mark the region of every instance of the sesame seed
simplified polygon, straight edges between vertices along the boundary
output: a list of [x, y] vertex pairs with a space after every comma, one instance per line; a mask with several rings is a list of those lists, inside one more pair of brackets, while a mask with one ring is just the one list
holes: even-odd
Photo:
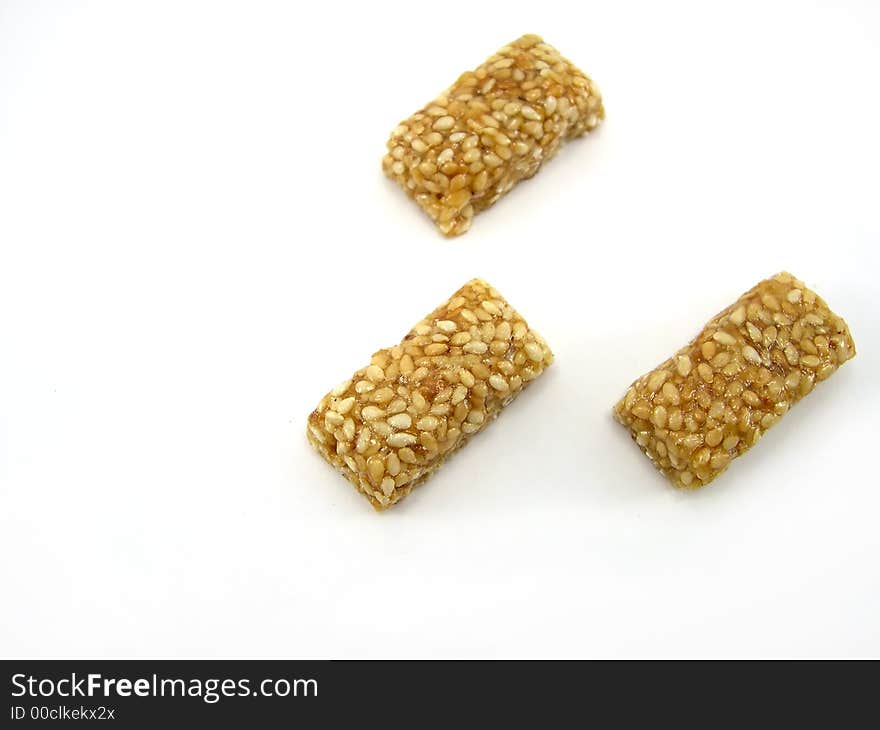
[[736, 344], [736, 340], [733, 336], [726, 332], [718, 330], [713, 335], [713, 339], [720, 344], [727, 346], [732, 346]]
[[669, 372], [663, 369], [661, 369], [652, 373], [648, 380], [647, 389], [652, 392], [657, 392], [666, 381], [669, 376]]
[[387, 419], [388, 424], [395, 429], [406, 429], [410, 427], [412, 423], [410, 415], [404, 412], [404, 413], [395, 414]]
[[659, 428], [664, 428], [667, 420], [667, 412], [664, 406], [658, 405], [653, 409], [652, 416], [652, 422]]
[[361, 416], [366, 420], [375, 420], [384, 417], [385, 411], [379, 407], [370, 405], [363, 408], [361, 412]]
[[381, 483], [385, 470], [384, 460], [381, 456], [373, 455], [367, 461], [367, 471], [372, 481], [376, 484]]
[[534, 362], [542, 362], [544, 355], [543, 350], [536, 342], [529, 342], [524, 345], [524, 350], [528, 358]]
[[760, 365], [762, 361], [760, 356], [756, 349], [750, 345], [745, 345], [742, 349], [742, 355], [745, 360], [751, 363], [756, 365]]
[[432, 127], [433, 129], [440, 132], [452, 129], [455, 125], [455, 119], [451, 116], [442, 116], [436, 119]]
[[414, 435], [407, 432], [396, 432], [387, 437], [387, 444], [393, 448], [400, 448], [408, 446], [416, 442], [417, 439]]
[[352, 381], [350, 379], [341, 383], [331, 390], [331, 395], [335, 397], [339, 397], [345, 393], [351, 385]]
[[478, 340], [469, 342], [463, 346], [462, 350], [467, 353], [476, 354], [484, 354], [488, 351], [488, 346], [483, 342]]
[[692, 367], [691, 359], [686, 355], [681, 355], [676, 358], [676, 368], [679, 375], [683, 377], [687, 377], [691, 371]]
[[367, 379], [374, 383], [381, 382], [384, 378], [384, 372], [380, 366], [374, 364], [367, 367], [365, 373]]

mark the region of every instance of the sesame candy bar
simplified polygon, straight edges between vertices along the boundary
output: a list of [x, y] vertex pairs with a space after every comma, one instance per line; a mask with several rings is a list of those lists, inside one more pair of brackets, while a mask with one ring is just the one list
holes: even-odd
[[855, 356], [855, 345], [845, 321], [831, 311], [822, 299], [789, 273], [781, 273], [758, 284], [712, 320], [694, 340], [654, 370], [637, 380], [614, 409], [615, 417], [630, 430], [634, 439], [655, 465], [678, 487], [697, 488], [709, 483], [725, 470], [731, 461], [756, 444], [764, 432], [778, 422], [791, 406], [811, 392], [817, 382], [827, 379], [843, 363]]
[[308, 418], [307, 436], [319, 453], [345, 476], [379, 511], [396, 503], [440, 467], [443, 461], [495, 418], [504, 407], [552, 362], [553, 356], [545, 342], [488, 283], [476, 278], [462, 287], [450, 299], [413, 327], [398, 345], [375, 352], [369, 364], [326, 395]]
[[534, 175], [544, 161], [553, 156], [562, 142], [593, 130], [605, 115], [599, 90], [589, 78], [537, 35], [525, 35], [497, 52], [476, 69], [462, 74], [452, 87], [392, 130], [382, 169], [404, 189], [435, 222], [441, 232], [452, 237], [468, 230], [474, 214], [490, 206], [519, 182]]

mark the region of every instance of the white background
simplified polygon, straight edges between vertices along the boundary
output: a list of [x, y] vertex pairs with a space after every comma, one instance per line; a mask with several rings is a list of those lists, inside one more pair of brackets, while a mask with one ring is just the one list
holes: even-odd
[[[880, 184], [880, 12], [876, 3], [484, 3], [324, 3], [4, 2], [0, 8], [0, 655], [9, 657], [365, 657], [878, 656], [880, 649], [877, 282]], [[308, 447], [304, 420], [321, 396], [473, 276], [486, 277], [547, 338], [558, 362], [489, 428], [400, 506], [380, 515]], [[851, 325], [860, 355], [803, 402], [715, 484], [698, 493], [678, 493], [659, 476], [609, 412], [630, 382], [686, 342], [706, 320], [758, 280], [786, 268], [816, 289]], [[389, 130], [494, 50], [524, 32], [539, 32], [599, 83], [608, 111], [602, 131], [569, 145], [534, 178], [475, 220], [471, 233], [447, 241], [379, 169]]]

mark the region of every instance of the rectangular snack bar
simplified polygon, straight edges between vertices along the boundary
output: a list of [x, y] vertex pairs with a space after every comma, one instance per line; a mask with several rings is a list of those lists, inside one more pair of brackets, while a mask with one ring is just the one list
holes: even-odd
[[439, 468], [447, 457], [488, 424], [522, 389], [552, 363], [553, 355], [544, 341], [492, 286], [476, 278], [457, 291], [452, 297], [413, 327], [400, 344], [374, 353], [370, 363], [325, 396], [308, 418], [307, 436], [317, 451], [380, 510], [395, 504]]
[[615, 417], [630, 430], [634, 439], [656, 466], [678, 487], [697, 488], [709, 483], [725, 470], [731, 461], [756, 444], [764, 432], [775, 424], [792, 406], [857, 352], [846, 322], [830, 310], [825, 302], [791, 274], [783, 272], [758, 284], [710, 321], [694, 340], [654, 370], [638, 379], [614, 408]]
[[435, 222], [441, 232], [452, 237], [468, 230], [474, 214], [490, 206], [519, 182], [534, 175], [544, 161], [553, 156], [562, 142], [593, 130], [605, 115], [599, 90], [589, 78], [537, 35], [525, 35], [503, 48], [472, 71], [462, 74], [452, 87], [394, 129], [387, 144], [388, 151], [383, 160], [383, 170], [403, 188]]

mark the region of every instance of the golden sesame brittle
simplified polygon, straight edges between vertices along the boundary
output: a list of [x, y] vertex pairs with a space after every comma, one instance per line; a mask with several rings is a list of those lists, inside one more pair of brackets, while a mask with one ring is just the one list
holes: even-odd
[[307, 436], [320, 454], [346, 477], [379, 511], [395, 504], [429, 476], [456, 450], [494, 419], [506, 405], [549, 365], [554, 357], [544, 341], [492, 286], [477, 278], [464, 285], [450, 299], [414, 326], [398, 345], [378, 351], [367, 365], [327, 394], [308, 418]]
[[825, 302], [792, 275], [783, 272], [758, 284], [710, 321], [695, 339], [654, 370], [638, 379], [614, 408], [615, 417], [628, 428], [637, 443], [658, 468], [678, 487], [697, 488], [709, 483], [725, 470], [731, 461], [756, 444], [764, 432], [775, 424], [791, 407], [856, 354], [854, 342], [845, 321], [830, 310]]
[[503, 48], [472, 71], [462, 74], [452, 87], [393, 129], [382, 164], [385, 174], [397, 181], [434, 221], [442, 233], [452, 236], [467, 232], [474, 215], [492, 205], [520, 181], [533, 176], [544, 162], [554, 155], [562, 142], [593, 130], [605, 114], [598, 88], [588, 77], [537, 35], [525, 35]]

